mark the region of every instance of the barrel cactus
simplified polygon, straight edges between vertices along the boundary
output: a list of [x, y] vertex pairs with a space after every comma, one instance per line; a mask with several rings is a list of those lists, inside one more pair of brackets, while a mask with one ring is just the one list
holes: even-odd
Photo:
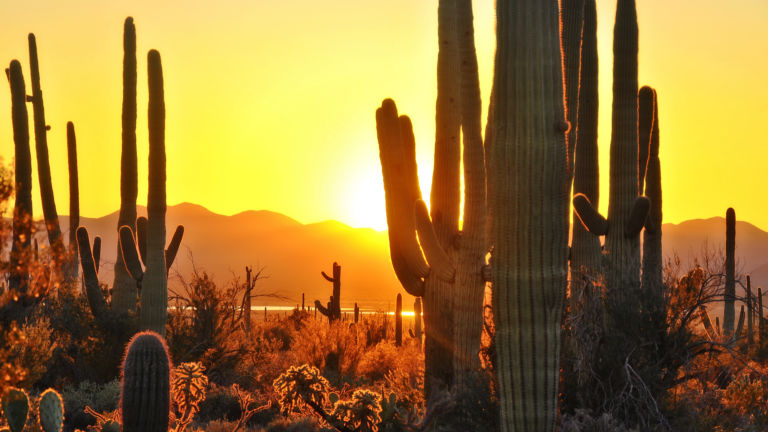
[[166, 345], [161, 336], [151, 331], [147, 331], [136, 334], [131, 340], [127, 348], [122, 368], [122, 374], [120, 407], [124, 432], [167, 432], [169, 423], [170, 401], [170, 376], [171, 366]]

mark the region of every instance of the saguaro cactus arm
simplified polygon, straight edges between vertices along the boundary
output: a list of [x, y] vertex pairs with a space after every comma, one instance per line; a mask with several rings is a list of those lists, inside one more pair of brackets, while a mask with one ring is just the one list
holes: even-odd
[[145, 275], [137, 251], [136, 242], [130, 227], [128, 226], [122, 226], [119, 231], [119, 241], [120, 249], [124, 259], [126, 269], [133, 279], [137, 281], [141, 281]]
[[87, 299], [92, 312], [97, 319], [105, 319], [109, 310], [100, 288], [97, 270], [92, 251], [88, 231], [84, 226], [77, 229], [77, 236], [80, 260]]
[[602, 236], [607, 234], [609, 229], [609, 221], [599, 213], [591, 204], [586, 195], [578, 193], [573, 197], [573, 204], [575, 212], [583, 226], [591, 233], [597, 236]]

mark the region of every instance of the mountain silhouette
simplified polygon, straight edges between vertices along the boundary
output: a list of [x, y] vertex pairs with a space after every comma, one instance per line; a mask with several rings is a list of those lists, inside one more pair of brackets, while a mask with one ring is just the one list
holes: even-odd
[[[331, 285], [321, 277], [320, 271], [330, 272], [334, 260], [342, 266], [342, 307], [351, 309], [356, 301], [362, 308], [378, 310], [393, 310], [397, 293], [404, 293], [393, 272], [389, 256], [387, 232], [365, 228], [353, 228], [336, 221], [303, 224], [287, 216], [266, 210], [247, 211], [230, 216], [216, 214], [199, 205], [183, 203], [168, 207], [166, 222], [168, 239], [178, 223], [185, 225], [184, 239], [171, 271], [169, 286], [173, 289], [180, 287], [177, 275], [189, 278], [194, 265], [199, 272], [205, 271], [223, 288], [236, 277], [244, 279], [246, 265], [262, 270], [266, 277], [256, 282], [257, 293], [276, 293], [284, 298], [258, 298], [253, 304], [276, 306], [294, 306], [301, 303], [302, 292], [308, 306], [316, 299], [326, 303], [331, 293]], [[725, 220], [721, 216], [663, 225], [663, 255], [668, 258], [678, 255], [684, 269], [689, 269], [697, 257], [700, 262], [705, 247], [715, 252], [724, 251], [725, 237]], [[745, 221], [736, 221], [736, 253], [737, 275], [751, 274], [753, 287], [768, 287], [768, 233]], [[116, 228], [118, 212], [98, 218], [81, 218], [81, 225], [87, 227], [92, 237], [97, 234], [102, 237], [102, 248], [100, 277], [103, 282], [111, 283], [117, 248]], [[409, 295], [404, 302], [405, 309], [411, 309], [413, 301]], [[68, 216], [61, 216], [61, 227], [68, 227]], [[146, 215], [146, 208], [138, 207], [138, 215]], [[41, 244], [46, 243], [43, 233], [39, 233]]]

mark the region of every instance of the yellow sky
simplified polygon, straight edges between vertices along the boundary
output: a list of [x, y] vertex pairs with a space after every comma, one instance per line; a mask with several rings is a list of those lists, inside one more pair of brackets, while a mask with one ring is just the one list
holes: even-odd
[[[57, 205], [62, 214], [68, 209], [65, 122], [74, 120], [78, 136], [82, 215], [99, 216], [118, 209], [121, 111], [122, 19], [132, 14], [137, 26], [139, 61], [139, 112], [138, 123], [140, 203], [146, 200], [146, 52], [153, 47], [161, 52], [165, 74], [167, 118], [168, 203], [195, 202], [224, 215], [257, 208], [278, 211], [306, 223], [332, 218], [357, 227], [385, 228], [384, 203], [373, 112], [384, 97], [392, 97], [414, 121], [422, 187], [427, 196], [431, 178], [434, 125], [436, 42], [436, 0], [391, 0], [384, 2], [352, 0], [149, 1], [41, 0], [24, 2], [0, 0], [0, 63], [20, 58], [28, 75], [27, 32], [37, 35], [47, 120], [50, 125], [49, 144]], [[654, 85], [659, 93], [665, 222], [723, 215], [727, 206], [734, 206], [738, 217], [768, 230], [768, 202], [761, 192], [768, 190], [768, 178], [761, 169], [768, 156], [764, 130], [767, 116], [768, 85], [763, 81], [768, 62], [768, 6], [763, 0], [724, 3], [708, 0], [695, 2], [644, 0], [638, 2], [640, 26], [640, 83]], [[601, 109], [600, 118], [601, 208], [607, 208], [608, 149], [610, 134], [611, 44], [615, 1], [598, 1]], [[494, 48], [493, 0], [475, 1], [477, 39], [482, 95], [488, 101]], [[10, 161], [13, 150], [8, 85], [0, 85], [0, 155]], [[34, 184], [33, 196], [39, 216], [39, 188]]]

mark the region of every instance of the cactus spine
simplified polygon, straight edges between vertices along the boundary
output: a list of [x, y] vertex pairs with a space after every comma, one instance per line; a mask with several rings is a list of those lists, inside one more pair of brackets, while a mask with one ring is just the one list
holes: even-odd
[[59, 393], [52, 389], [47, 389], [41, 394], [38, 410], [38, 417], [39, 423], [44, 432], [60, 432], [62, 429], [64, 409], [63, 401]]
[[71, 122], [67, 122], [67, 141], [68, 163], [70, 204], [69, 209], [69, 247], [71, 256], [71, 260], [68, 265], [67, 276], [70, 281], [76, 281], [78, 274], [78, 253], [76, 231], [79, 225], [79, 186], [76, 139], [74, 124]]
[[494, 81], [494, 139], [489, 156], [489, 179], [494, 195], [491, 199], [493, 253], [491, 261], [496, 327], [497, 369], [502, 431], [554, 431], [557, 419], [561, 320], [567, 281], [568, 235], [568, 184], [565, 113], [560, 49], [558, 1], [525, 0], [521, 1], [498, 1], [497, 6], [497, 47]]
[[54, 258], [57, 262], [61, 260], [63, 249], [60, 227], [55, 202], [52, 184], [48, 153], [47, 132], [49, 128], [46, 124], [42, 92], [41, 87], [36, 41], [34, 34], [30, 33], [28, 37], [32, 92], [31, 100], [33, 108], [34, 125], [38, 173], [44, 217], [50, 245], [52, 249]]
[[2, 408], [7, 422], [11, 432], [22, 432], [26, 423], [29, 410], [29, 398], [24, 390], [12, 387], [12, 388], [7, 389], [2, 399]]
[[640, 149], [647, 147], [647, 161], [640, 178], [644, 178], [645, 196], [649, 198], [650, 208], [643, 235], [642, 280], [642, 285], [647, 292], [658, 298], [663, 295], [662, 223], [662, 195], [659, 150], [658, 102], [656, 91], [649, 87], [645, 86], [639, 91], [640, 116], [646, 118], [641, 122], [640, 133]]
[[28, 116], [26, 104], [26, 91], [21, 66], [17, 59], [10, 62], [9, 75], [12, 103], [12, 115], [15, 155], [15, 179], [14, 190], [16, 195], [13, 216], [13, 241], [10, 256], [10, 269], [9, 288], [23, 293], [27, 291], [28, 285], [28, 279], [27, 262], [29, 258], [32, 234], [32, 200], [31, 196], [32, 180], [31, 156], [28, 127]]
[[[123, 62], [122, 136], [121, 165], [121, 203], [118, 220], [118, 230], [123, 226], [127, 226], [136, 231], [136, 202], [138, 194], [137, 159], [136, 130], [137, 108], [137, 70], [136, 47], [136, 32], [133, 17], [127, 17], [124, 23], [123, 46], [124, 53]], [[136, 311], [137, 284], [127, 272], [121, 248], [119, 244], [114, 268], [113, 301], [115, 311]]]
[[735, 310], [735, 212], [733, 208], [728, 208], [726, 215], [726, 251], [725, 264], [726, 278], [724, 296], [724, 309], [723, 330], [725, 335], [729, 336], [734, 332]]
[[166, 345], [161, 336], [151, 331], [136, 334], [131, 340], [127, 348], [122, 368], [122, 376], [120, 406], [123, 428], [123, 432], [167, 432], [169, 423], [170, 399], [170, 375], [171, 367]]
[[323, 278], [332, 283], [332, 294], [329, 301], [325, 307], [319, 300], [315, 300], [316, 310], [328, 318], [330, 324], [341, 318], [340, 298], [341, 284], [341, 267], [334, 261], [332, 268], [332, 276], [328, 276], [324, 271], [320, 271]]
[[398, 292], [396, 299], [395, 322], [395, 345], [399, 347], [402, 346], [403, 337], [402, 314], [402, 295]]
[[[586, 0], [584, 7], [584, 20], [582, 36], [580, 85], [578, 96], [578, 116], [574, 168], [573, 194], [583, 194], [596, 209], [599, 204], [599, 172], [597, 138], [598, 112], [598, 61], [596, 29], [596, 5], [594, 0]], [[600, 270], [602, 250], [599, 238], [591, 233], [580, 223], [572, 223], [572, 244], [571, 267], [572, 271], [596, 273]], [[578, 221], [578, 215], [574, 214], [574, 222]], [[573, 282], [578, 279], [572, 276]], [[571, 124], [571, 130], [575, 125]]]

